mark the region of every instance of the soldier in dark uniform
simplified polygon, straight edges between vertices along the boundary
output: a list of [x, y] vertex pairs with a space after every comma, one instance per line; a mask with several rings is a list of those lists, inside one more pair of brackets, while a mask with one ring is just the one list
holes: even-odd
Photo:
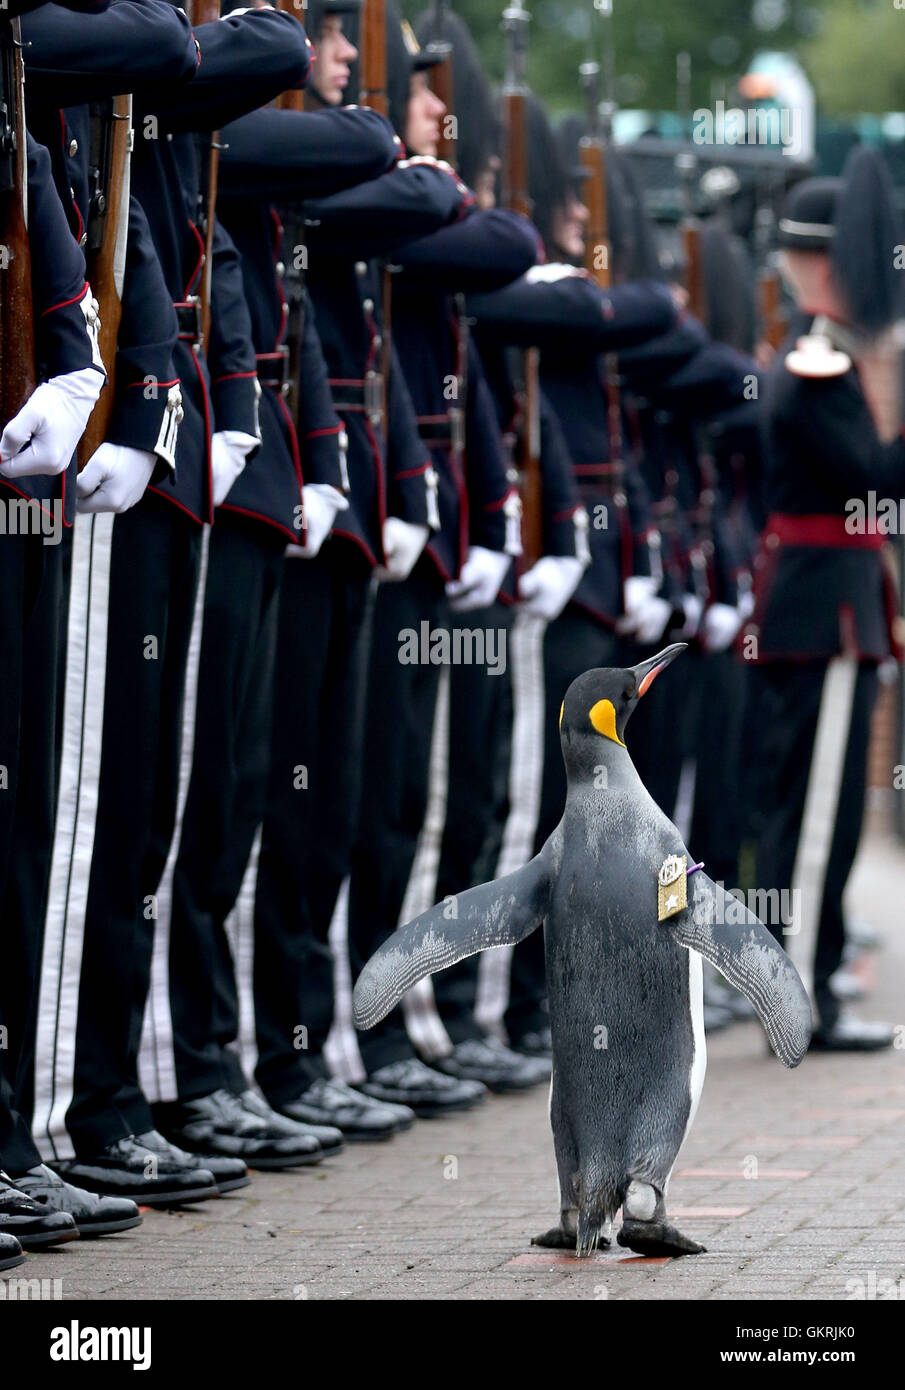
[[[267, 109], [226, 126], [218, 208], [240, 247], [260, 376], [267, 392], [262, 403], [263, 452], [227, 495], [220, 511], [244, 529], [255, 516], [283, 537], [273, 575], [284, 617], [279, 627], [275, 602], [252, 655], [234, 648], [253, 698], [224, 760], [223, 740], [201, 731], [208, 716], [199, 697], [192, 779], [176, 864], [169, 967], [174, 1061], [179, 1103], [155, 1111], [165, 1132], [186, 1143], [207, 1122], [210, 1142], [217, 1142], [216, 1118], [246, 1086], [234, 1047], [240, 1025], [237, 980], [224, 925], [241, 887], [256, 833], [265, 814], [288, 816], [279, 834], [298, 836], [301, 807], [292, 772], [285, 774], [287, 739], [318, 737], [316, 702], [325, 695], [316, 673], [314, 633], [327, 616], [318, 601], [316, 560], [335, 520], [350, 510], [346, 430], [333, 405], [326, 367], [307, 291], [292, 283], [287, 304], [281, 276], [302, 255], [300, 200], [333, 192], [380, 175], [395, 165], [399, 153], [387, 121], [367, 109], [329, 109], [315, 113]], [[262, 917], [254, 941], [254, 980], [261, 1002], [258, 1021], [261, 1080], [281, 1076], [271, 1051], [289, 1054], [293, 1086], [286, 1098], [294, 1102], [302, 1086], [295, 1072], [294, 1030], [307, 1015], [294, 959], [281, 959], [285, 938], [300, 931], [294, 911], [278, 922], [277, 940], [265, 934], [273, 919]], [[201, 673], [211, 701], [224, 681], [223, 656], [234, 644], [232, 607], [247, 605], [248, 584], [238, 585], [227, 563], [205, 621]], [[274, 808], [267, 805], [274, 661], [278, 662], [274, 746], [287, 787]], [[339, 1128], [305, 1122], [326, 1152], [338, 1152], [343, 1139]], [[237, 912], [235, 943], [241, 959], [251, 914], [243, 901]], [[345, 1120], [350, 1106], [368, 1119], [376, 1108], [351, 1091], [341, 1112]], [[298, 410], [293, 420], [282, 389], [290, 371]], [[381, 1110], [382, 1133], [394, 1133], [398, 1118]], [[285, 230], [272, 204], [287, 204]], [[255, 868], [252, 864], [249, 898], [253, 899]]]
[[[167, 1143], [155, 1130], [137, 1075], [137, 1053], [150, 968], [157, 889], [167, 858], [177, 806], [182, 694], [200, 556], [201, 525], [212, 516], [211, 432], [237, 431], [257, 446], [257, 381], [237, 254], [225, 234], [215, 229], [211, 341], [202, 353], [195, 288], [201, 274], [203, 238], [196, 225], [202, 156], [192, 132], [217, 127], [303, 78], [308, 62], [303, 32], [289, 16], [252, 12], [198, 30], [204, 55], [204, 82], [165, 86], [138, 94], [132, 186], [145, 211], [179, 334], [173, 353], [182, 399], [174, 478], [150, 484], [140, 504], [116, 519], [102, 572], [109, 575], [109, 602], [86, 650], [85, 690], [103, 701], [103, 742], [82, 765], [74, 787], [72, 828], [58, 820], [57, 844], [64, 898], [51, 905], [47, 939], [66, 944], [44, 954], [51, 1045], [44, 1061], [49, 1082], [42, 1097], [47, 1138], [62, 1170], [97, 1190], [136, 1192], [149, 1202], [217, 1195], [212, 1173], [227, 1187], [246, 1181], [241, 1158], [210, 1158], [211, 1168]], [[79, 1006], [68, 1135], [61, 1124], [71, 1055], [57, 1039], [65, 1040], [80, 966]], [[279, 1140], [250, 1114], [244, 1123], [264, 1147]], [[295, 1152], [318, 1156], [316, 1141], [299, 1135]], [[87, 693], [82, 716], [89, 728], [100, 716]], [[93, 776], [98, 809], [84, 802]], [[84, 917], [84, 932], [66, 930]], [[128, 977], [135, 982], [132, 994], [121, 985]]]
[[893, 500], [897, 509], [905, 492], [905, 445], [896, 420], [885, 430], [877, 389], [883, 333], [899, 313], [900, 289], [893, 255], [902, 238], [884, 165], [876, 152], [858, 146], [840, 180], [806, 180], [790, 192], [779, 225], [784, 275], [800, 311], [768, 377], [764, 399], [764, 496], [768, 514], [755, 574], [755, 612], [742, 637], [741, 654], [757, 664], [763, 812], [756, 881], [761, 890], [791, 893], [791, 910], [769, 923], [811, 986], [817, 1021], [812, 1047], [823, 1050], [869, 1050], [892, 1045], [891, 1029], [845, 1016], [832, 990], [831, 977], [840, 964], [844, 945], [843, 893], [858, 845], [866, 792], [867, 752], [880, 663], [902, 656], [892, 626], [895, 604], [883, 553], [887, 524], [869, 518], [870, 497]]
[[[521, 670], [525, 638], [512, 622], [519, 610], [533, 623], [556, 618], [577, 586], [585, 565], [587, 517], [577, 497], [570, 459], [556, 418], [541, 394], [538, 403], [544, 549], [529, 572], [520, 556], [515, 558], [492, 607], [449, 616], [450, 632], [474, 627], [502, 632], [506, 639], [506, 671], [491, 674], [486, 665], [454, 664], [448, 672], [446, 759], [432, 763], [429, 800], [443, 803], [443, 823], [437, 832], [436, 869], [424, 891], [425, 902], [452, 898], [475, 883], [494, 877], [505, 835], [511, 778], [521, 774], [512, 764], [514, 714], [513, 690], [522, 691], [531, 676]], [[451, 47], [457, 164], [464, 179], [475, 191], [477, 208], [463, 224], [399, 254], [411, 296], [423, 295], [427, 275], [464, 292], [490, 290], [504, 265], [503, 250], [518, 228], [538, 246], [538, 233], [515, 214], [495, 210], [500, 132], [495, 102], [470, 35], [460, 15], [447, 14], [439, 34], [434, 13], [426, 13], [417, 27], [425, 43], [444, 39]], [[442, 1029], [434, 1044], [425, 1020], [416, 1040], [438, 1069], [502, 1092], [525, 1089], [549, 1079], [549, 1062], [515, 1053], [475, 1017], [480, 956], [475, 956], [435, 977], [432, 994]], [[514, 456], [516, 426], [523, 413], [509, 353], [502, 349], [480, 360], [492, 395], [511, 482], [517, 479]], [[496, 235], [502, 244], [495, 253], [483, 245]], [[447, 267], [439, 255], [444, 241], [452, 262]]]
[[[619, 633], [628, 615], [636, 632], [646, 622], [665, 623], [670, 607], [656, 598], [657, 583], [650, 580], [650, 518], [646, 493], [635, 463], [624, 460], [623, 438], [613, 438], [615, 414], [603, 354], [662, 333], [674, 322], [676, 309], [668, 288], [651, 280], [620, 284], [605, 292], [573, 264], [582, 258], [587, 217], [572, 175], [540, 106], [529, 104], [529, 170], [535, 219], [552, 260], [496, 294], [469, 298], [482, 351], [495, 342], [540, 347], [540, 383], [565, 437], [582, 501], [588, 511], [591, 562], [562, 613], [547, 626], [543, 641], [544, 707], [534, 734], [535, 748], [522, 754], [521, 762], [537, 762], [543, 768], [541, 784], [531, 790], [532, 822], [521, 848], [525, 862], [544, 842], [561, 816], [566, 792], [558, 734], [558, 715], [563, 693], [574, 676], [591, 666], [618, 664]], [[542, 942], [526, 941], [513, 952], [510, 1000], [504, 1023], [512, 1046], [518, 1050], [543, 1052], [548, 1046]], [[614, 252], [618, 280], [625, 249], [616, 241]], [[617, 207], [618, 183], [610, 181], [610, 206]]]
[[[434, 483], [403, 377], [382, 339], [382, 286], [373, 257], [391, 253], [404, 238], [441, 227], [457, 215], [465, 192], [451, 174], [430, 161], [397, 163], [390, 151], [402, 152], [385, 121], [369, 112], [337, 110], [348, 80], [349, 39], [337, 27], [349, 22], [354, 6], [332, 4], [309, 13], [318, 54], [305, 124], [312, 151], [337, 168], [336, 187], [341, 187], [343, 158], [354, 164], [361, 137], [368, 141], [379, 132], [388, 167], [350, 189], [304, 202], [304, 248], [296, 230], [285, 238], [284, 263], [306, 251], [311, 305], [327, 368], [343, 449], [342, 495], [348, 503], [318, 553], [298, 547], [287, 561], [281, 591], [270, 778], [259, 855], [238, 908], [237, 939], [253, 948], [253, 980], [257, 1053], [256, 1078], [268, 1100], [285, 1114], [305, 1123], [336, 1125], [349, 1139], [381, 1139], [414, 1122], [409, 1108], [386, 1106], [331, 1078], [323, 1051], [334, 1017], [334, 961], [327, 934], [348, 862], [358, 800], [370, 586], [376, 568], [399, 579], [409, 572], [428, 536]], [[292, 172], [306, 148], [287, 136], [285, 142], [274, 139], [265, 175], [279, 201], [296, 202], [305, 185], [304, 171]], [[298, 226], [298, 217], [289, 207], [280, 214], [287, 227]]]
[[[52, 820], [53, 772], [35, 785], [29, 782], [34, 755], [52, 758], [55, 741], [52, 720], [42, 728], [31, 723], [28, 707], [47, 685], [45, 697], [52, 709], [59, 630], [55, 606], [64, 588], [62, 569], [45, 540], [60, 532], [71, 460], [106, 375], [98, 353], [96, 307], [86, 276], [85, 258], [71, 235], [55, 189], [49, 153], [22, 130], [18, 138], [25, 140], [36, 362], [40, 384], [0, 434], [0, 501], [6, 510], [12, 501], [35, 499], [50, 526], [43, 535], [30, 525], [23, 531], [6, 524], [0, 550], [4, 600], [0, 610], [4, 667], [0, 691], [0, 763], [4, 775], [0, 798], [0, 897], [3, 903], [3, 953], [5, 964], [0, 1010], [4, 1047], [0, 1054], [0, 1270], [22, 1263], [21, 1248], [38, 1249], [92, 1233], [108, 1221], [137, 1226], [141, 1218], [131, 1201], [102, 1203], [66, 1184], [52, 1183], [14, 1096], [15, 1070], [36, 1001], [36, 981], [28, 975], [36, 953], [40, 956], [42, 917], [11, 916], [6, 889], [11, 858], [18, 850], [16, 835]], [[14, 1000], [9, 992], [14, 978], [27, 997]], [[43, 749], [26, 748], [25, 739], [45, 739]], [[11, 114], [16, 94], [4, 93]], [[12, 5], [12, 14], [29, 7]], [[6, 27], [4, 44], [13, 37]], [[35, 1196], [27, 1194], [34, 1180]]]

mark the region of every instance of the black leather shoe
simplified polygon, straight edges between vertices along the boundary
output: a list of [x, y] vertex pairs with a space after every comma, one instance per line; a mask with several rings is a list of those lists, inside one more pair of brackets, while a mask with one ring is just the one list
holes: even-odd
[[67, 1212], [73, 1217], [80, 1236], [86, 1238], [120, 1232], [139, 1226], [142, 1222], [142, 1217], [134, 1201], [124, 1198], [97, 1195], [69, 1184], [45, 1165], [39, 1165], [16, 1179], [16, 1186], [48, 1211]]
[[286, 1133], [266, 1124], [260, 1117], [242, 1105], [240, 1098], [223, 1088], [206, 1096], [154, 1107], [155, 1121], [166, 1138], [193, 1154], [207, 1153], [241, 1159], [251, 1168], [262, 1170], [281, 1170], [320, 1162], [324, 1155], [318, 1140], [311, 1134]]
[[886, 1023], [870, 1022], [851, 1017], [840, 1017], [830, 1028], [817, 1028], [811, 1039], [810, 1050], [837, 1052], [853, 1051], [862, 1052], [883, 1050], [892, 1046], [894, 1039], [893, 1031]]
[[[398, 1107], [391, 1107], [343, 1084], [326, 1078], [318, 1078], [299, 1096], [279, 1106], [281, 1113], [301, 1123], [331, 1125], [340, 1130], [345, 1139], [359, 1142], [389, 1140], [400, 1128], [397, 1118]], [[413, 1123], [414, 1113], [408, 1111]]]
[[259, 1094], [249, 1089], [237, 1097], [243, 1108], [263, 1122], [276, 1133], [291, 1139], [306, 1136], [313, 1136], [320, 1146], [323, 1157], [331, 1157], [341, 1152], [344, 1146], [343, 1134], [335, 1125], [300, 1121], [278, 1112]]
[[241, 1159], [192, 1153], [176, 1147], [156, 1130], [141, 1134], [138, 1139], [147, 1148], [156, 1154], [172, 1156], [178, 1154], [180, 1164], [190, 1171], [205, 1170], [212, 1174], [220, 1194], [247, 1186], [250, 1182], [247, 1166]]
[[545, 1027], [538, 1030], [528, 1032], [515, 1039], [510, 1038], [510, 1047], [519, 1054], [532, 1057], [542, 1057], [552, 1062], [552, 1035], [549, 1027]]
[[486, 1098], [487, 1090], [480, 1082], [457, 1079], [428, 1067], [416, 1059], [406, 1059], [382, 1067], [370, 1074], [360, 1087], [365, 1094], [386, 1102], [405, 1105], [422, 1119], [473, 1108]]
[[469, 1039], [455, 1045], [451, 1054], [439, 1060], [434, 1064], [438, 1070], [461, 1080], [480, 1081], [492, 1092], [502, 1093], [526, 1090], [549, 1081], [552, 1073], [552, 1064], [544, 1058], [521, 1055], [507, 1048], [496, 1038], [488, 1037], [480, 1039]]
[[132, 1135], [119, 1140], [90, 1157], [62, 1161], [52, 1165], [64, 1179], [85, 1190], [110, 1195], [129, 1197], [135, 1202], [152, 1207], [176, 1206], [217, 1197], [218, 1189], [210, 1170], [187, 1166], [186, 1157], [176, 1149], [163, 1153], [147, 1148], [140, 1137]]
[[14, 1236], [0, 1233], [0, 1271], [6, 1271], [18, 1267], [26, 1260], [19, 1242]]
[[4, 1172], [0, 1171], [0, 1234], [14, 1237], [23, 1250], [31, 1250], [65, 1243], [79, 1238], [79, 1232], [72, 1216], [66, 1211], [49, 1211], [18, 1188]]

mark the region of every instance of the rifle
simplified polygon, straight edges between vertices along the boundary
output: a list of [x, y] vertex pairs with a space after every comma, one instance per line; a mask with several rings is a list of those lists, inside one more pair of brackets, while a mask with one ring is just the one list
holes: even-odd
[[[781, 309], [782, 297], [781, 281], [771, 247], [774, 239], [775, 218], [771, 196], [765, 199], [758, 197], [755, 219], [754, 237], [756, 258], [760, 266], [757, 279], [757, 294], [763, 339], [775, 350], [781, 346], [785, 336], [785, 317]], [[758, 186], [758, 193], [762, 191], [762, 185]]]
[[386, 62], [386, 9], [385, 0], [364, 0], [359, 64], [360, 84], [359, 102], [385, 116], [388, 112]]
[[[527, 47], [527, 30], [531, 16], [518, 0], [503, 11], [502, 27], [507, 39], [507, 64], [502, 92], [504, 147], [502, 167], [503, 204], [510, 209], [530, 218], [532, 207], [529, 186], [526, 128], [526, 101], [525, 62]], [[539, 390], [539, 354], [537, 348], [529, 348], [522, 355], [522, 421], [517, 443], [516, 462], [518, 469], [522, 502], [522, 548], [525, 567], [531, 567], [543, 554], [543, 525]]]
[[[213, 132], [210, 137], [207, 167], [206, 196], [202, 193], [203, 205], [201, 220], [204, 236], [204, 262], [199, 296], [203, 339], [206, 345], [209, 341], [211, 316], [212, 272], [213, 268], [213, 245], [218, 178], [220, 145], [217, 132]], [[193, 27], [218, 21], [220, 17], [220, 0], [189, 0], [188, 10], [190, 22]]]
[[452, 57], [452, 48], [445, 36], [446, 0], [435, 0], [433, 15], [433, 46], [446, 52], [444, 59], [432, 69], [431, 83], [434, 93], [443, 103], [446, 109], [438, 142], [437, 157], [455, 167], [456, 161], [454, 150], [455, 140], [452, 132], [456, 125], [454, 110], [455, 105]]
[[14, 417], [35, 388], [37, 377], [35, 362], [34, 327], [30, 247], [27, 226], [27, 161], [24, 107], [24, 80], [19, 19], [0, 23], [0, 430]]
[[[684, 254], [685, 270], [685, 288], [688, 295], [690, 312], [701, 322], [707, 323], [707, 302], [700, 248], [700, 222], [694, 215], [693, 183], [697, 167], [697, 159], [691, 148], [676, 157], [676, 166], [680, 176], [685, 209], [680, 226], [680, 231]], [[678, 53], [677, 58], [677, 86], [683, 103], [690, 103], [691, 61], [689, 53]], [[681, 113], [682, 119], [690, 121], [690, 111], [684, 108]]]
[[[579, 160], [586, 173], [584, 188], [585, 202], [589, 214], [585, 245], [584, 267], [602, 289], [609, 287], [611, 280], [609, 229], [606, 174], [606, 147], [611, 135], [612, 108], [608, 99], [603, 117], [601, 109], [600, 79], [601, 65], [596, 59], [590, 58], [579, 67], [580, 81], [585, 93], [588, 110], [588, 132], [579, 141]], [[612, 15], [612, 0], [596, 0], [597, 6], [607, 18]], [[608, 96], [611, 85], [609, 66], [607, 66], [607, 80]], [[607, 64], [611, 50], [607, 47]]]
[[[361, 22], [361, 39], [359, 65], [359, 103], [387, 117], [388, 111], [387, 85], [386, 8], [385, 0], [364, 0]], [[381, 413], [385, 437], [388, 431], [388, 386], [391, 361], [392, 283], [390, 267], [384, 264], [381, 280], [380, 386], [381, 392]]]
[[78, 468], [82, 469], [105, 439], [114, 406], [116, 352], [122, 309], [122, 296], [128, 235], [130, 168], [133, 139], [131, 95], [122, 95], [101, 103], [92, 113], [92, 154], [90, 174], [93, 184], [87, 226], [86, 260], [89, 281], [99, 307], [99, 349], [107, 370], [107, 383], [92, 412], [78, 448]]
[[[302, 89], [290, 89], [277, 98], [275, 104], [277, 109], [301, 112], [304, 108], [304, 95]], [[303, 0], [275, 0], [276, 9], [291, 14], [304, 24], [304, 20], [300, 10], [305, 9]]]

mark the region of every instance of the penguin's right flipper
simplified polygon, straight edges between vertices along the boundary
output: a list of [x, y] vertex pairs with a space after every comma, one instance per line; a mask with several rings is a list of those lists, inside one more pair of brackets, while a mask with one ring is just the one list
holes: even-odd
[[554, 880], [547, 846], [529, 864], [502, 878], [470, 889], [438, 904], [395, 931], [366, 964], [356, 984], [353, 996], [355, 1025], [366, 1030], [381, 1021], [416, 982], [486, 948], [516, 944], [541, 925], [548, 910]]
[[813, 1025], [809, 998], [798, 973], [785, 951], [760, 921], [740, 900], [729, 894], [698, 869], [689, 880], [689, 907], [664, 923], [682, 946], [699, 952], [752, 1003], [763, 1025], [775, 1053], [788, 1068], [798, 1066], [807, 1051]]

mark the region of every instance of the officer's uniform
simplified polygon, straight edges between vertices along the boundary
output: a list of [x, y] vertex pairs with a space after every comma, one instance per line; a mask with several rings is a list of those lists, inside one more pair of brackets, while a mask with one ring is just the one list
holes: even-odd
[[[100, 100], [121, 89], [124, 71], [133, 73], [138, 88], [158, 80], [180, 81], [195, 70], [196, 52], [186, 19], [166, 5], [123, 5], [85, 25], [81, 17], [54, 6], [25, 20], [28, 120], [48, 143], [54, 180], [68, 215], [70, 234], [84, 243], [90, 198], [91, 124], [87, 106], [67, 105], [94, 97]], [[46, 913], [54, 914], [53, 882], [54, 816], [58, 777], [66, 796], [67, 729], [51, 733], [73, 682], [78, 679], [78, 646], [67, 668], [65, 619], [70, 583], [69, 566], [53, 599], [50, 619], [56, 628], [60, 685], [44, 677], [36, 698], [29, 701], [28, 727], [24, 728], [33, 765], [28, 779], [33, 787], [47, 789], [44, 813], [28, 818], [26, 843], [10, 883], [10, 906], [24, 923], [34, 917], [33, 952], [5, 975], [4, 984], [16, 1000], [16, 1011], [28, 1010], [14, 1030], [20, 1052], [18, 1088], [22, 1107], [29, 1113], [33, 1104], [35, 1034], [41, 1025], [36, 994]], [[117, 356], [117, 384], [109, 437], [116, 442], [153, 452], [160, 441], [160, 473], [168, 472], [173, 458], [163, 442], [172, 412], [167, 412], [167, 394], [150, 402], [142, 390], [146, 373], [156, 381], [167, 380], [176, 326], [140, 207], [134, 200], [127, 206], [128, 234], [123, 285], [124, 327]], [[64, 512], [70, 524], [75, 511], [75, 461], [64, 481]], [[75, 591], [80, 591], [87, 547], [76, 542], [71, 578]], [[84, 36], [95, 25], [119, 45], [117, 57]], [[148, 34], [154, 28], [160, 40], [152, 57], [148, 52]], [[59, 942], [52, 937], [47, 952], [51, 957], [59, 951]], [[80, 615], [75, 603], [72, 617], [78, 629]], [[78, 525], [82, 538], [92, 522]], [[64, 769], [56, 762], [63, 746]], [[108, 518], [97, 525], [109, 531]], [[41, 1046], [42, 1065], [49, 1050]]]
[[[755, 881], [760, 889], [801, 892], [800, 912], [815, 912], [810, 930], [804, 930], [792, 904], [791, 920], [768, 924], [811, 977], [821, 1030], [832, 1030], [840, 1012], [829, 982], [841, 959], [844, 942], [842, 896], [858, 844], [864, 807], [871, 714], [877, 694], [877, 666], [891, 655], [902, 658], [893, 629], [895, 598], [883, 554], [885, 534], [846, 527], [853, 500], [865, 501], [870, 490], [883, 499], [905, 496], [905, 439], [900, 435], [888, 444], [881, 443], [855, 365], [827, 379], [797, 375], [786, 366], [787, 348], [811, 326], [811, 319], [799, 319], [768, 377], [764, 399], [764, 493], [768, 514], [755, 573], [755, 611], [742, 636], [742, 653], [759, 666], [758, 700], [761, 766], [764, 770], [763, 815]], [[812, 883], [800, 855], [818, 847], [806, 843], [802, 824], [811, 781], [822, 771], [813, 761], [818, 725], [826, 715], [837, 727], [839, 765], [827, 769], [841, 774], [828, 842]], [[840, 684], [834, 711], [827, 703], [834, 682], [847, 677], [839, 657], [848, 657], [848, 686]], [[796, 931], [809, 940], [795, 941]]]
[[[636, 469], [623, 463], [624, 450], [601, 355], [664, 332], [674, 320], [675, 310], [667, 288], [652, 282], [625, 285], [603, 292], [585, 275], [568, 275], [555, 280], [524, 279], [492, 295], [470, 297], [469, 306], [477, 317], [480, 339], [540, 347], [540, 382], [565, 436], [580, 496], [588, 512], [591, 563], [561, 616], [548, 625], [543, 641], [543, 710], [535, 724], [533, 749], [522, 754], [521, 762], [531, 759], [543, 768], [540, 786], [530, 788], [533, 813], [522, 837], [522, 857], [525, 862], [546, 840], [561, 816], [565, 798], [565, 777], [559, 743], [558, 716], [563, 694], [573, 678], [589, 667], [615, 665], [618, 642], [615, 624], [623, 612], [623, 583], [631, 574], [649, 573], [648, 544], [652, 528], [646, 491]], [[505, 1027], [513, 1044], [545, 1028], [543, 945], [530, 939], [514, 952]]]
[[[515, 488], [508, 474], [494, 403], [457, 296], [471, 289], [492, 289], [520, 276], [537, 258], [536, 236], [530, 224], [510, 213], [473, 211], [453, 225], [402, 248], [394, 258], [402, 270], [394, 279], [394, 337], [438, 484], [438, 526], [410, 577], [401, 584], [384, 584], [378, 592], [369, 681], [362, 816], [350, 887], [349, 933], [354, 975], [400, 920], [428, 800], [430, 750], [441, 667], [432, 664], [402, 665], [396, 658], [400, 632], [428, 630], [486, 627], [493, 617], [484, 610], [457, 614], [448, 609], [444, 585], [459, 576], [472, 544], [497, 553], [520, 548]], [[370, 1072], [413, 1055], [400, 1009], [358, 1040], [364, 1066]], [[478, 668], [478, 704], [470, 714], [479, 726], [496, 678]], [[482, 816], [477, 804], [470, 834], [481, 834]]]
[[[4, 770], [4, 789], [0, 795], [0, 891], [3, 895], [4, 967], [0, 1008], [11, 1046], [0, 1057], [2, 1068], [17, 1060], [36, 1002], [33, 985], [26, 997], [15, 998], [10, 987], [26, 984], [36, 954], [40, 956], [42, 917], [34, 913], [19, 917], [8, 915], [10, 860], [18, 852], [19, 836], [52, 825], [55, 673], [62, 573], [54, 551], [39, 535], [5, 534], [0, 543], [0, 564], [4, 601], [0, 608], [5, 671], [0, 687], [0, 763]], [[83, 255], [71, 235], [54, 186], [48, 152], [29, 137], [27, 153], [28, 203], [37, 363], [40, 380], [98, 365], [97, 334], [86, 313], [91, 301]], [[13, 1109], [13, 1073], [0, 1074], [0, 1169], [22, 1172], [40, 1161], [28, 1130], [27, 1119]], [[14, 485], [0, 475], [0, 496], [6, 506], [17, 497], [39, 497], [45, 502], [59, 501], [67, 479], [17, 479]], [[39, 707], [49, 720], [39, 728], [34, 700], [40, 695], [42, 681], [50, 686]], [[44, 769], [38, 781], [36, 760], [44, 756]], [[56, 482], [56, 497], [48, 495], [47, 482]]]
[[[274, 674], [286, 544], [303, 541], [302, 482], [328, 484], [341, 493], [347, 483], [344, 428], [332, 405], [326, 367], [307, 294], [288, 306], [283, 288], [284, 256], [295, 257], [301, 248], [285, 243], [283, 229], [271, 202], [328, 192], [340, 185], [379, 174], [396, 161], [396, 149], [389, 126], [370, 111], [336, 111], [314, 115], [263, 109], [224, 127], [218, 212], [235, 237], [240, 254], [258, 373], [264, 389], [261, 407], [262, 448], [219, 507], [209, 552], [190, 785], [172, 877], [168, 965], [172, 1060], [168, 1057], [170, 1030], [161, 1020], [166, 990], [155, 977], [155, 997], [160, 1001], [151, 1042], [156, 1100], [191, 1099], [223, 1086], [241, 1093], [246, 1087], [237, 1053], [228, 1046], [239, 1034], [239, 1013], [235, 975], [224, 925], [234, 905], [266, 807]], [[296, 664], [310, 660], [309, 632], [324, 616], [313, 594], [299, 595], [293, 572], [304, 580], [309, 560], [291, 558], [284, 637]], [[267, 993], [291, 993], [290, 1016], [297, 1020], [296, 977], [277, 965], [271, 970], [266, 942], [255, 957]], [[281, 681], [278, 687], [292, 725], [307, 730], [316, 723], [316, 709], [305, 712], [300, 688]], [[294, 373], [299, 427], [288, 410], [283, 387]], [[294, 910], [281, 923], [281, 932], [298, 929]], [[294, 347], [283, 341], [289, 325]]]
[[[143, 91], [136, 101], [132, 188], [146, 212], [178, 338], [172, 353], [178, 386], [159, 388], [173, 412], [182, 415], [175, 452], [176, 475], [152, 483], [140, 504], [114, 521], [97, 594], [85, 656], [84, 702], [76, 716], [95, 730], [103, 707], [103, 744], [91, 742], [75, 790], [71, 827], [61, 817], [57, 832], [60, 878], [68, 890], [55, 906], [56, 951], [46, 954], [42, 1006], [52, 1032], [47, 1049], [44, 1142], [58, 1158], [76, 1150], [87, 1157], [119, 1139], [152, 1128], [147, 1105], [138, 1085], [135, 1060], [150, 966], [156, 891], [167, 856], [177, 803], [183, 682], [200, 556], [201, 523], [210, 519], [209, 436], [212, 425], [254, 433], [257, 389], [240, 281], [233, 277], [234, 323], [215, 289], [218, 312], [209, 365], [200, 350], [197, 306], [190, 297], [200, 279], [203, 239], [195, 223], [200, 159], [191, 130], [213, 128], [298, 80], [308, 59], [302, 32], [291, 18], [256, 12], [199, 29], [206, 79]], [[238, 265], [227, 241], [215, 240], [214, 284], [220, 287], [222, 266]], [[76, 997], [80, 1012], [75, 1054], [52, 1043], [70, 1032]], [[68, 1136], [62, 1124], [69, 1078], [75, 1072]], [[136, 982], [131, 997], [120, 982], [131, 977]], [[74, 857], [80, 872], [68, 876], [67, 866]]]
[[[383, 383], [379, 272], [368, 258], [391, 251], [412, 228], [432, 231], [455, 215], [462, 197], [456, 182], [435, 167], [415, 164], [368, 177], [395, 162], [398, 149], [387, 123], [369, 111], [337, 110], [306, 114], [307, 144], [273, 146], [273, 193], [284, 197], [304, 179], [291, 168], [307, 149], [359, 151], [363, 183], [304, 204], [311, 305], [329, 375], [333, 406], [345, 438], [343, 491], [349, 503], [316, 559], [288, 558], [281, 591], [269, 784], [259, 852], [238, 907], [243, 954], [252, 957], [258, 1084], [275, 1107], [292, 1101], [327, 1070], [322, 1052], [334, 1014], [333, 961], [327, 937], [340, 885], [346, 876], [358, 802], [369, 594], [373, 567], [384, 560], [382, 528], [388, 514], [421, 526], [429, 520], [429, 462], [418, 435], [410, 399], [395, 359]], [[313, 436], [326, 427], [336, 439], [336, 426], [312, 420]], [[299, 1024], [305, 1027], [306, 1047], [295, 1046]]]

